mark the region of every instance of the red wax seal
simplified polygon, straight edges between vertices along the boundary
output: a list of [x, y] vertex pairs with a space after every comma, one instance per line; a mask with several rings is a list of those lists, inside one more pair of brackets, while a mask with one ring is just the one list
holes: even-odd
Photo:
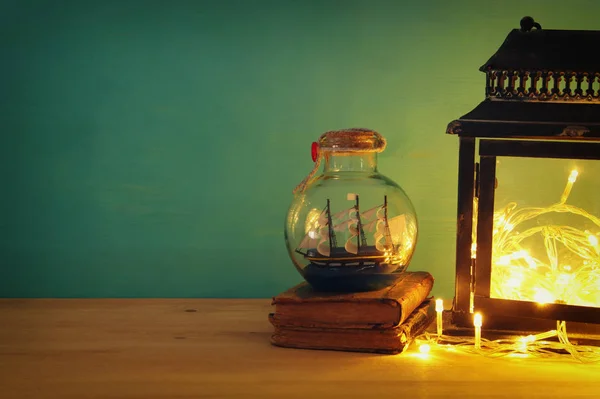
[[318, 157], [319, 151], [319, 146], [317, 142], [313, 142], [311, 148], [311, 154], [313, 162], [316, 162]]

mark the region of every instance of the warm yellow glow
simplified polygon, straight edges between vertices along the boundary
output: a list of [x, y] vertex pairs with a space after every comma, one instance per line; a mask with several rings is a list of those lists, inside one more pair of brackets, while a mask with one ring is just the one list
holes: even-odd
[[[414, 353], [409, 353], [405, 355], [408, 356], [420, 359], [421, 360], [427, 361], [430, 360], [431, 357], [429, 353], [428, 353], [412, 352]], [[405, 356], [404, 354], [403, 356]]]
[[[573, 344], [569, 341], [565, 321], [557, 321], [557, 329], [531, 335], [510, 339], [505, 337], [497, 340], [482, 340], [481, 335], [481, 316], [478, 312], [475, 322], [480, 327], [475, 327], [475, 338], [470, 337], [451, 335], [447, 335], [440, 338], [426, 332], [414, 339], [419, 351], [407, 353], [406, 356], [416, 357], [425, 360], [431, 359], [429, 353], [433, 348], [446, 349], [446, 351], [480, 355], [494, 358], [502, 356], [515, 357], [552, 358], [559, 359], [569, 356], [583, 363], [600, 363], [600, 347], [578, 344]], [[552, 337], [557, 339], [547, 340]]]
[[[518, 208], [516, 203], [512, 202], [494, 213], [494, 228], [492, 256], [491, 297], [497, 298], [537, 302], [541, 304], [554, 303], [593, 307], [600, 307], [600, 218], [580, 208], [566, 203], [575, 182], [580, 174], [574, 169], [570, 174], [559, 202], [546, 207]], [[574, 226], [557, 224], [566, 217], [572, 217], [586, 227], [584, 231]], [[546, 220], [554, 214], [558, 215], [556, 224], [543, 223], [539, 220]]]
[[588, 240], [592, 246], [597, 250], [595, 251], [599, 251], [599, 243], [598, 238], [594, 235], [590, 234], [588, 237]]
[[525, 278], [525, 277], [524, 273], [520, 270], [513, 270], [511, 273], [510, 277], [507, 279], [505, 283], [507, 287], [513, 288], [517, 289], [520, 288]]
[[566, 202], [569, 196], [573, 186], [577, 179], [578, 174], [578, 170], [572, 170], [570, 174], [566, 185], [560, 200], [560, 203], [563, 204]]
[[471, 257], [472, 259], [476, 259], [477, 247], [477, 243], [475, 242], [473, 242], [471, 246]]
[[474, 345], [477, 350], [481, 349], [481, 335], [482, 317], [480, 313], [475, 313], [474, 318], [475, 334]]
[[535, 336], [531, 335], [529, 335], [525, 337], [521, 337], [519, 340], [519, 344], [520, 350], [524, 351], [525, 353], [528, 349], [528, 344], [536, 341], [536, 340]]
[[535, 302], [539, 303], [540, 304], [545, 304], [554, 302], [555, 300], [554, 296], [547, 290], [543, 288], [539, 288], [538, 287], [534, 288], [535, 293], [533, 298]]
[[511, 353], [506, 356], [513, 358], [525, 358], [529, 357], [529, 354], [525, 353]]
[[443, 304], [443, 300], [441, 299], [437, 299], [435, 308], [436, 312], [443, 312], [444, 309]]
[[305, 234], [309, 234], [312, 238], [316, 238], [318, 235], [318, 226], [319, 228], [318, 221], [320, 216], [323, 211], [318, 209], [314, 208], [310, 209], [305, 220]]
[[438, 299], [437, 298], [435, 307], [436, 313], [436, 325], [437, 335], [440, 336], [442, 335], [443, 324], [442, 313], [444, 309], [443, 305], [443, 301], [442, 299]]
[[534, 342], [536, 339], [536, 337], [532, 335], [528, 335], [528, 336], [522, 338], [522, 341], [527, 343]]
[[474, 326], [477, 327], [482, 327], [482, 315], [479, 313], [475, 313], [474, 318]]
[[576, 170], [572, 170], [569, 176], [568, 181], [570, 183], [575, 183], [578, 176], [578, 171]]
[[470, 300], [469, 311], [471, 314], [474, 313], [474, 292], [470, 292]]
[[532, 336], [534, 341], [537, 341], [545, 339], [552, 337], [556, 337], [558, 333], [558, 331], [556, 330], [551, 330], [546, 332], [537, 334], [534, 336]]
[[567, 285], [570, 284], [571, 279], [572, 275], [567, 273], [560, 273], [557, 277], [557, 284], [563, 285]]

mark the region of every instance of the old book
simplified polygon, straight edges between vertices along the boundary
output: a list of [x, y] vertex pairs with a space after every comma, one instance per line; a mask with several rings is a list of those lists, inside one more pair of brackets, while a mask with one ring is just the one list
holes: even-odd
[[275, 327], [274, 332], [271, 337], [271, 343], [276, 346], [292, 348], [347, 351], [358, 352], [366, 352], [390, 354], [395, 354], [404, 352], [413, 340], [427, 329], [435, 319], [435, 308], [432, 304], [432, 300], [428, 299], [421, 304], [401, 325], [385, 330], [376, 329], [372, 330], [360, 329], [311, 328], [293, 327], [283, 327], [272, 321]]
[[393, 328], [403, 323], [406, 319], [429, 295], [433, 286], [434, 280], [429, 272], [405, 272], [393, 286], [376, 291], [352, 293], [326, 293], [314, 291], [305, 281], [273, 298], [272, 303], [275, 307], [275, 312], [269, 317], [281, 326], [290, 326], [311, 328], [320, 327], [379, 329]]

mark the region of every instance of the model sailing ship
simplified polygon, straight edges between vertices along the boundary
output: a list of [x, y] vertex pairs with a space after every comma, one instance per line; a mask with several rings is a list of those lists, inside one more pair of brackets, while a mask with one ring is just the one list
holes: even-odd
[[[352, 269], [356, 267], [369, 269], [373, 267], [382, 271], [393, 265], [398, 257], [398, 245], [393, 244], [388, 217], [387, 196], [384, 196], [384, 203], [361, 213], [359, 202], [359, 196], [355, 194], [348, 194], [348, 200], [354, 199], [355, 204], [351, 207], [335, 214], [331, 213], [330, 202], [329, 198], [317, 221], [317, 228], [309, 231], [296, 250], [316, 267]], [[349, 237], [342, 246], [338, 246], [337, 232], [345, 237], [349, 232]], [[372, 236], [375, 244], [368, 244], [367, 235]]]

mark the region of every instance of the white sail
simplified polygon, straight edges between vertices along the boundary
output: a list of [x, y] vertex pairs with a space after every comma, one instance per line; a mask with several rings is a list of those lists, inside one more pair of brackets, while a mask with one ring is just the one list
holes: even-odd
[[350, 220], [346, 220], [333, 226], [334, 231], [339, 232], [346, 231], [346, 230], [348, 227], [348, 225], [353, 223], [354, 222]]
[[308, 232], [298, 246], [298, 248], [307, 249], [316, 248], [319, 253], [325, 256], [329, 256], [330, 252], [329, 239], [329, 229], [327, 225], [320, 227], [318, 231], [312, 230]]
[[[319, 239], [318, 238], [314, 238], [309, 234], [307, 234], [304, 238], [300, 243], [298, 247], [298, 248], [307, 249], [314, 248], [318, 245], [319, 241]], [[311, 232], [313, 231], [309, 232], [309, 233], [313, 233]]]
[[376, 238], [375, 246], [377, 250], [382, 251], [386, 251], [384, 250], [389, 249], [389, 247], [383, 242], [380, 240], [385, 237], [383, 236], [377, 235]]
[[309, 230], [297, 248], [307, 249], [314, 248], [318, 246], [324, 239], [328, 239], [328, 234], [327, 219], [324, 212], [322, 212], [314, 228]]
[[358, 252], [358, 244], [356, 241], [356, 237], [358, 236], [359, 232], [357, 224], [358, 224], [358, 212], [356, 208], [357, 207], [353, 207], [348, 210], [348, 217], [350, 218], [348, 221], [347, 226], [350, 236], [347, 240], [344, 247], [348, 253], [357, 254]]
[[325, 212], [322, 212], [319, 217], [318, 221], [318, 225], [321, 226], [325, 226], [328, 224], [328, 220], [327, 215]]
[[319, 229], [319, 234], [322, 240], [328, 240], [329, 238], [329, 231], [328, 226], [324, 226]]
[[320, 240], [316, 247], [317, 247], [317, 251], [321, 254], [325, 256], [329, 256], [330, 254], [329, 231], [329, 230], [328, 226], [324, 226], [319, 230]]
[[390, 231], [392, 237], [395, 242], [402, 242], [402, 237], [405, 233], [406, 229], [406, 215], [400, 215], [393, 218], [389, 219], [388, 223]]
[[356, 209], [355, 208], [351, 208], [348, 212], [348, 217], [351, 219], [349, 220], [358, 221], [358, 213]]
[[357, 254], [358, 252], [358, 246], [354, 237], [352, 237], [346, 241], [345, 246], [345, 250], [350, 253]]
[[352, 227], [351, 226], [356, 224], [358, 220], [349, 219], [351, 220], [346, 220], [333, 226], [334, 231], [339, 232], [345, 232], [348, 228], [348, 230], [352, 231]]
[[377, 250], [382, 251], [390, 249], [393, 247], [393, 243], [390, 235], [382, 234], [376, 234], [375, 237], [375, 241], [376, 239], [375, 245]]
[[369, 232], [375, 232], [379, 231], [383, 228], [384, 224], [384, 222], [380, 220], [377, 219], [365, 224], [363, 224], [363, 230]]
[[354, 212], [356, 208], [352, 207], [351, 208], [347, 208], [340, 211], [332, 215], [332, 219], [335, 220], [342, 219], [342, 220], [346, 218], [348, 214]]
[[322, 255], [325, 256], [330, 256], [330, 251], [331, 253], [330, 246], [328, 240], [324, 240], [320, 242], [317, 247], [317, 251]]
[[393, 247], [393, 243], [391, 235], [386, 230], [386, 223], [381, 220], [377, 220], [376, 229], [375, 234], [374, 232], [375, 244], [376, 248], [380, 251], [385, 251], [383, 250], [389, 249]]
[[376, 233], [373, 235], [376, 241], [375, 245], [378, 250], [383, 251], [392, 248], [394, 241], [399, 242], [402, 240], [402, 236], [406, 228], [405, 215], [401, 215], [388, 220], [389, 234], [386, 234], [385, 227], [383, 223], [380, 226], [378, 223]]
[[380, 219], [382, 219], [384, 215], [379, 212], [383, 211], [383, 207], [384, 206], [381, 205], [374, 207], [367, 210], [363, 212], [361, 212], [361, 217], [366, 220], [368, 220], [376, 216]]

